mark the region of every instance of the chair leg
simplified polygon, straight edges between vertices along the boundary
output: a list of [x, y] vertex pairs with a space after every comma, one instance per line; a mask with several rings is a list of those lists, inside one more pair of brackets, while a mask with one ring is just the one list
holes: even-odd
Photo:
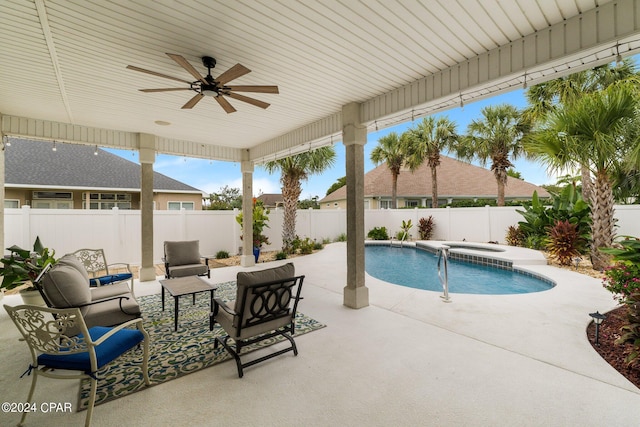
[[[36, 371], [33, 372], [33, 376], [31, 385], [27, 400], [28, 403], [31, 403], [35, 389], [38, 375], [37, 373], [37, 368], [35, 368]], [[27, 411], [24, 411], [18, 426], [22, 426], [23, 425], [25, 420], [28, 413]]]
[[92, 415], [96, 398], [97, 386], [97, 381], [95, 378], [91, 378], [91, 389], [90, 398], [88, 403], [86, 420], [85, 421], [85, 427], [90, 427], [91, 423]]
[[149, 348], [149, 340], [148, 336], [146, 336], [144, 341], [143, 342], [143, 363], [142, 365], [144, 381], [145, 381], [145, 385], [149, 386], [150, 385], [150, 381], [148, 371]]
[[227, 342], [230, 337], [228, 335], [222, 340], [216, 337], [214, 344], [214, 349], [217, 348], [217, 343], [220, 342], [229, 354], [235, 359], [237, 367], [239, 378], [243, 378], [243, 367], [239, 356], [240, 346], [236, 341], [236, 346], [239, 350], [237, 352], [232, 349]]

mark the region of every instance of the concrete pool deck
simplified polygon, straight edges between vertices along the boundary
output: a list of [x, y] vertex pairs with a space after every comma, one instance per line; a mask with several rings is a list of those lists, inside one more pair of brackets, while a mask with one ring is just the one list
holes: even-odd
[[[292, 259], [298, 274], [306, 274], [300, 311], [328, 325], [323, 329], [297, 338], [299, 356], [285, 355], [246, 370], [244, 379], [238, 379], [234, 363], [224, 363], [95, 407], [93, 426], [133, 425], [138, 426], [180, 425], [307, 426], [339, 425], [344, 426], [497, 426], [624, 426], [637, 425], [640, 418], [640, 390], [615, 371], [592, 349], [584, 334], [591, 311], [605, 312], [615, 307], [615, 302], [597, 279], [539, 263], [522, 267], [555, 280], [558, 286], [548, 291], [517, 295], [451, 295], [453, 303], [443, 304], [438, 293], [392, 285], [367, 276], [371, 306], [356, 311], [342, 306], [346, 274], [346, 244], [335, 242], [316, 254]], [[0, 309], [0, 387], [4, 401], [25, 401], [31, 379], [19, 379], [29, 360], [26, 344], [16, 342], [18, 335], [4, 311]], [[34, 400], [76, 403], [77, 382], [40, 379]], [[29, 414], [27, 426], [83, 425], [85, 412], [67, 414]], [[241, 267], [230, 267], [213, 270], [211, 282], [233, 280]], [[137, 295], [160, 293], [158, 281], [135, 284]], [[18, 422], [17, 414], [0, 413], [0, 426]], [[2, 304], [20, 304], [19, 296], [5, 296]], [[250, 268], [256, 270], [282, 264], [284, 260]]]

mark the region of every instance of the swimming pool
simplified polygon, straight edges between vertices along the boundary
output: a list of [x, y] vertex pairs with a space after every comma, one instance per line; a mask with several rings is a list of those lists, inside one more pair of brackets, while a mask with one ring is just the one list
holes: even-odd
[[[375, 245], [366, 245], [365, 250], [365, 268], [367, 273], [374, 277], [387, 282], [408, 287], [433, 291], [441, 292], [442, 288], [437, 272], [437, 256], [427, 251], [410, 247], [401, 248]], [[550, 282], [515, 271], [449, 259], [448, 277], [450, 293], [480, 294], [500, 295], [539, 292], [551, 289], [554, 285]]]

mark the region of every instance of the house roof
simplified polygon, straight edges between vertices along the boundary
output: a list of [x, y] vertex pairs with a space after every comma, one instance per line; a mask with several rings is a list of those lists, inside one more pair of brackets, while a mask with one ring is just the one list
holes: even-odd
[[[437, 170], [438, 194], [440, 198], [497, 198], [497, 186], [494, 174], [490, 170], [467, 163], [445, 156], [441, 156], [441, 163]], [[398, 177], [397, 196], [402, 197], [430, 197], [432, 185], [431, 172], [426, 162], [413, 172], [403, 169]], [[365, 197], [382, 196], [391, 196], [392, 190], [392, 175], [386, 164], [382, 164], [365, 174], [364, 192]], [[543, 188], [516, 178], [508, 177], [505, 189], [505, 198], [530, 198], [535, 190], [541, 197], [548, 197], [549, 193]], [[346, 199], [346, 185], [324, 197], [320, 202], [328, 202]]]
[[257, 197], [257, 199], [262, 201], [265, 206], [276, 206], [279, 202], [281, 205], [284, 201], [283, 196], [282, 194], [270, 193], [263, 193]]
[[[108, 189], [123, 189], [139, 191], [141, 187], [141, 178], [140, 165], [104, 150], [98, 149], [98, 155], [94, 155], [96, 148], [86, 145], [56, 143], [56, 149], [54, 153], [52, 143], [43, 141], [11, 139], [11, 145], [5, 148], [5, 186], [10, 187], [40, 187]], [[154, 191], [169, 192], [201, 193], [203, 191], [154, 171]]]

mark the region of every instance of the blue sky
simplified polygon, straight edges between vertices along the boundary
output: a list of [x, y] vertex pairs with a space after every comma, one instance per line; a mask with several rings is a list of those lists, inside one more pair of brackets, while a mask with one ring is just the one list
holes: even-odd
[[[155, 171], [185, 183], [208, 193], [217, 192], [224, 186], [242, 188], [240, 167], [239, 163], [225, 162], [165, 155], [157, 155], [154, 167]], [[481, 109], [486, 106], [508, 103], [520, 108], [526, 107], [526, 102], [523, 88], [514, 91], [464, 105], [435, 116], [445, 115], [455, 122], [459, 133], [466, 132], [467, 125], [474, 119], [479, 118]], [[311, 176], [307, 182], [303, 182], [302, 200], [314, 196], [324, 197], [328, 188], [339, 178], [346, 175], [345, 168], [345, 148], [341, 141], [334, 143], [337, 155], [335, 165], [321, 175]], [[542, 165], [522, 159], [514, 161], [516, 171], [520, 172], [525, 180], [534, 184], [556, 183], [555, 175], [549, 176]], [[378, 139], [394, 131], [400, 134], [423, 119], [419, 118], [413, 121], [369, 133], [365, 147], [365, 173], [371, 170], [376, 166], [370, 159], [370, 153], [377, 144]], [[280, 193], [279, 174], [270, 175], [262, 167], [256, 166], [254, 173], [254, 196], [264, 193]], [[134, 151], [108, 150], [113, 153], [138, 163], [138, 153]]]

